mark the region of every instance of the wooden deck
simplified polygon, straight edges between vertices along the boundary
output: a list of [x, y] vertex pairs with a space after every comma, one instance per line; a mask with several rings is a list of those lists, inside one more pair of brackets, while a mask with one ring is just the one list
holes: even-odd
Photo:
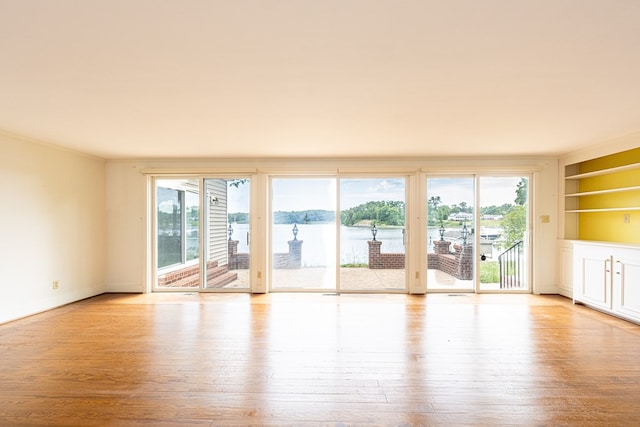
[[640, 425], [640, 326], [587, 309], [559, 296], [435, 294], [424, 296], [395, 295], [245, 294], [204, 294], [184, 293], [139, 295], [104, 295], [0, 326], [0, 425], [122, 426], [313, 425], [413, 426], [430, 425]]

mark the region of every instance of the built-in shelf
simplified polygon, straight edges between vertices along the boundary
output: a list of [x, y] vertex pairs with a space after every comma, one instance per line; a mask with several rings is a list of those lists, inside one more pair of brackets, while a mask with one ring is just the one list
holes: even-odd
[[565, 180], [580, 179], [609, 174], [630, 170], [636, 169], [640, 169], [640, 163], [633, 163], [631, 164], [617, 167], [598, 170], [591, 172], [582, 173], [574, 175], [566, 176]]
[[[637, 241], [639, 236], [635, 227], [624, 225], [636, 221], [640, 207], [640, 196], [636, 197], [640, 192], [640, 146], [625, 151], [608, 154], [602, 157], [586, 159], [575, 163], [564, 165], [563, 195], [562, 200], [564, 207], [563, 224], [565, 240], [590, 240], [620, 242]], [[626, 215], [619, 215], [615, 213], [623, 213]]]
[[578, 213], [599, 212], [603, 212], [626, 211], [635, 211], [640, 210], [640, 207], [619, 207], [617, 208], [606, 208], [584, 209], [574, 209], [576, 210], [571, 209], [565, 210], [565, 213]]
[[565, 197], [576, 197], [594, 195], [612, 193], [631, 191], [640, 190], [640, 186], [632, 186], [630, 187], [624, 187], [608, 189], [592, 191], [567, 194], [565, 194]]

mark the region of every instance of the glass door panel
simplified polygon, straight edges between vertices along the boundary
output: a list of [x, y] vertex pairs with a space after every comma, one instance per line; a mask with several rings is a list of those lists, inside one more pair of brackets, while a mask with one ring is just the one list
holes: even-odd
[[406, 178], [340, 178], [340, 270], [339, 291], [406, 290], [405, 267], [405, 202]]
[[475, 291], [474, 270], [474, 205], [474, 177], [440, 177], [427, 177], [427, 242], [428, 246], [427, 257], [427, 289], [438, 291]]
[[336, 287], [336, 178], [272, 178], [271, 183], [271, 272], [270, 276], [271, 290], [325, 290], [335, 291]]
[[509, 176], [507, 177], [479, 177], [480, 225], [479, 229], [480, 247], [480, 259], [479, 270], [480, 280], [479, 289], [487, 291], [529, 291], [528, 274], [528, 188], [529, 178], [524, 176]]
[[205, 201], [204, 208], [205, 216], [204, 233], [205, 263], [204, 267], [206, 274], [202, 282], [202, 288], [206, 290], [227, 291], [249, 290], [250, 230], [249, 224], [250, 214], [250, 180], [245, 178], [210, 178], [204, 180]]
[[198, 288], [200, 280], [199, 259], [200, 246], [199, 239], [200, 216], [199, 195], [199, 183], [197, 179], [155, 179], [155, 239], [156, 245], [155, 252], [156, 264], [154, 289], [161, 290], [176, 290], [184, 288]]

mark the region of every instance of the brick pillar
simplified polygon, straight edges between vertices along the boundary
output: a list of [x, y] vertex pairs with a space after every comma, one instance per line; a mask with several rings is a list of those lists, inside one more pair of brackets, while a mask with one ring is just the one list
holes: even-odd
[[288, 241], [289, 247], [288, 268], [296, 269], [301, 268], [302, 262], [301, 264], [302, 253], [301, 249], [303, 241], [301, 240], [292, 240]]
[[232, 270], [237, 268], [237, 253], [239, 241], [237, 240], [233, 240], [229, 239], [228, 242], [228, 268]]
[[376, 269], [383, 268], [380, 257], [381, 251], [381, 247], [382, 241], [368, 241], [369, 249], [368, 247], [369, 265], [369, 269]]
[[461, 257], [462, 249], [463, 249], [461, 245], [455, 244], [454, 247], [454, 253], [456, 262], [460, 263], [459, 262]]
[[464, 280], [473, 280], [473, 245], [468, 243], [463, 246], [459, 246], [460, 248], [460, 253], [458, 261], [459, 271], [459, 279]]
[[237, 250], [239, 242], [238, 240], [228, 240], [228, 255], [231, 256], [237, 254]]
[[438, 240], [433, 242], [434, 244], [434, 252], [437, 254], [449, 254], [450, 252], [449, 248], [452, 242], [448, 241], [442, 241]]

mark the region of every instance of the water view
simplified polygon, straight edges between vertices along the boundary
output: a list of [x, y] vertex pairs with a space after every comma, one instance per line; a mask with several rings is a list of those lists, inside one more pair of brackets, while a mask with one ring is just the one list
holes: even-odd
[[[302, 267], [316, 267], [333, 265], [333, 256], [335, 245], [335, 223], [315, 223], [313, 224], [297, 224], [298, 232], [297, 239], [303, 241], [302, 254]], [[373, 239], [370, 227], [354, 227], [340, 226], [341, 247], [340, 264], [368, 264], [368, 241]], [[382, 242], [381, 251], [385, 253], [404, 253], [404, 236], [402, 228], [379, 228], [375, 239]], [[288, 252], [288, 241], [293, 240], [292, 224], [274, 224], [273, 229], [273, 244], [274, 252]], [[245, 236], [249, 228], [249, 224], [232, 224], [234, 232], [233, 238], [239, 240], [238, 252], [248, 252], [246, 240], [237, 236]], [[437, 228], [430, 227], [428, 233], [428, 244], [440, 238]], [[456, 234], [452, 230], [448, 230], [447, 234]]]

